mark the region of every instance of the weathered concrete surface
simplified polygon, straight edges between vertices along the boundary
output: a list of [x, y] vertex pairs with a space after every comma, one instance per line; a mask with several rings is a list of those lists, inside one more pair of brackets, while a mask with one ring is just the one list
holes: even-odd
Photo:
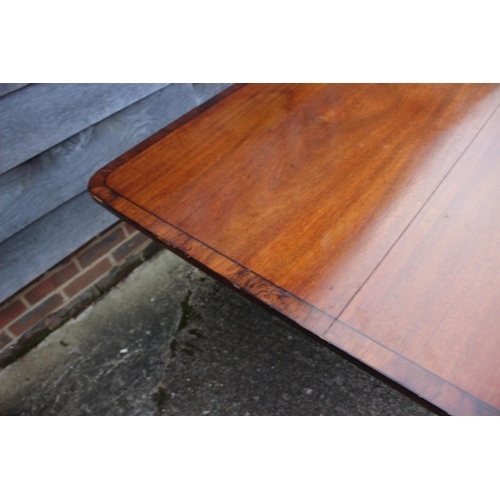
[[432, 415], [427, 410], [344, 359], [327, 348], [211, 279], [167, 251], [163, 251], [140, 267], [114, 290], [80, 316], [49, 335], [39, 346], [0, 372], [0, 413], [7, 415]]

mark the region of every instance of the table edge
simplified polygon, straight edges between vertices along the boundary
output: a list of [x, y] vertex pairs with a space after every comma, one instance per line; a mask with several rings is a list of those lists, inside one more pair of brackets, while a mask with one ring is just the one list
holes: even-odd
[[[107, 186], [106, 179], [111, 173], [151, 146], [243, 87], [247, 84], [235, 84], [192, 110], [118, 157], [92, 175], [88, 184], [88, 189], [93, 199], [102, 206], [152, 239], [160, 243], [174, 253], [220, 282], [307, 333], [311, 334], [359, 363], [370, 372], [380, 373], [383, 377], [393, 381], [401, 392], [411, 392], [417, 400], [423, 399], [435, 407], [449, 413], [467, 415], [500, 415], [500, 411], [462, 389], [428, 371], [381, 344], [377, 344], [378, 348], [383, 350], [397, 361], [397, 369], [383, 369], [372, 366], [362, 352], [362, 348], [354, 349], [349, 347], [337, 333], [341, 332], [356, 336], [363, 347], [376, 343], [364, 334], [285, 291], [275, 284], [219, 253], [217, 258], [227, 266], [228, 275], [221, 274], [206, 264], [211, 259], [215, 250], [147, 211], [117, 193]], [[170, 226], [166, 235], [161, 237], [151, 232], [131, 217], [126, 215], [121, 211], [124, 207], [141, 218]], [[396, 373], [402, 366], [419, 371], [420, 380], [426, 379], [427, 383], [405, 383]], [[435, 396], [429, 395], [430, 387], [441, 386], [441, 391]], [[454, 404], [446, 404], [446, 394], [453, 393]], [[266, 296], [274, 298], [266, 302]], [[295, 310], [303, 312], [299, 315], [295, 314]]]

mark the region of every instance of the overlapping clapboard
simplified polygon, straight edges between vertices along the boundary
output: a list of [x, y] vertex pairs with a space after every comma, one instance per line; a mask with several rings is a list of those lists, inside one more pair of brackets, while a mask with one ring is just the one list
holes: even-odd
[[0, 84], [0, 302], [4, 301], [115, 222], [116, 218], [93, 202], [87, 191], [88, 180], [92, 174], [115, 158], [195, 107], [229, 86], [228, 84], [156, 84]]

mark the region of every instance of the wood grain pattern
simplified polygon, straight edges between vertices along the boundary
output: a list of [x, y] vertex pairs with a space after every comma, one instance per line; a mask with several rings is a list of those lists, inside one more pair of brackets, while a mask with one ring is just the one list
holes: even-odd
[[412, 360], [429, 371], [450, 382], [492, 406], [500, 409], [500, 194], [500, 109], [487, 124], [427, 204], [341, 316], [341, 320], [391, 349]]
[[0, 99], [0, 142], [1, 146], [0, 157], [0, 174], [20, 164], [129, 105], [164, 87], [169, 84], [31, 84], [7, 95]]
[[[453, 382], [413, 360], [410, 352], [401, 353], [374, 339], [353, 341], [354, 348], [349, 347], [348, 338], [371, 338], [342, 314], [347, 306], [346, 315], [357, 292], [368, 287], [378, 267], [429, 199], [434, 200], [435, 193], [469, 148], [482, 141], [483, 127], [500, 103], [500, 88], [494, 85], [250, 85], [232, 89], [217, 100], [186, 117], [109, 165], [91, 179], [90, 188], [95, 199], [149, 234], [155, 235], [174, 251], [208, 271], [226, 283], [246, 293], [414, 391], [451, 413], [493, 413], [495, 402]], [[378, 293], [375, 286], [368, 295]]]
[[248, 86], [221, 103], [221, 109], [211, 109], [192, 123], [173, 132], [168, 140], [159, 142], [107, 177], [108, 187], [277, 285], [334, 316], [338, 315], [426, 200], [491, 113], [491, 102], [499, 104], [500, 92], [490, 93], [492, 86], [429, 86], [281, 85]]
[[389, 378], [396, 381], [402, 386], [450, 414], [467, 416], [480, 415], [484, 416], [493, 415], [500, 415], [500, 410], [486, 403], [480, 399], [431, 372], [413, 361], [392, 350], [361, 332], [354, 329], [338, 319], [323, 336], [325, 340]]
[[0, 176], [0, 243], [59, 206], [85, 191], [91, 175], [114, 159], [198, 105], [190, 84], [172, 84], [114, 114]]

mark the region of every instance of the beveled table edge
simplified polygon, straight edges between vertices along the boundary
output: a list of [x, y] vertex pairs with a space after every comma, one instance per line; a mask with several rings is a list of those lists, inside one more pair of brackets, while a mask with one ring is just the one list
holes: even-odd
[[[92, 175], [88, 184], [89, 191], [94, 200], [120, 218], [210, 276], [307, 333], [311, 333], [337, 350], [358, 362], [370, 372], [394, 382], [398, 389], [411, 393], [419, 403], [428, 402], [432, 411], [461, 415], [500, 415], [500, 411], [472, 395], [370, 338], [334, 317], [291, 294], [282, 288], [225, 256], [117, 193], [107, 186], [106, 179], [108, 175], [168, 135], [240, 89], [247, 84], [235, 84], [192, 110], [129, 150]], [[383, 367], [371, 364], [366, 348], [376, 349], [388, 360]], [[214, 269], [212, 262], [216, 262], [218, 270]]]

